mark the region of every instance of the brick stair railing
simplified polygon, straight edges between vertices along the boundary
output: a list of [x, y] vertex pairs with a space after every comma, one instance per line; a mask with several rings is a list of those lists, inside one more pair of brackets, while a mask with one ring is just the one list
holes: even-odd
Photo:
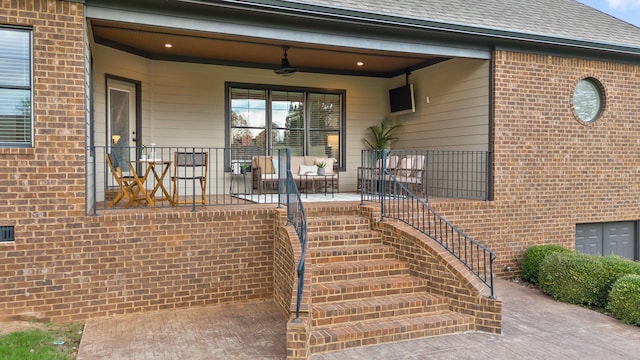
[[311, 290], [312, 316], [310, 340], [310, 353], [316, 353], [340, 350], [349, 348], [459, 332], [472, 331], [476, 329], [474, 317], [450, 311], [449, 300], [445, 297], [427, 293], [426, 281], [411, 275], [407, 264], [397, 259], [393, 248], [383, 244], [381, 234], [371, 229], [367, 218], [356, 214], [326, 215], [312, 213], [308, 217], [309, 245], [309, 259], [312, 270]]

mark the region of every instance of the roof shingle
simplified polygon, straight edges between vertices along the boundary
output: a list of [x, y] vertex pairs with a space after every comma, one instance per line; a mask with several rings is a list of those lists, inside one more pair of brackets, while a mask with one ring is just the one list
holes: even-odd
[[384, 15], [416, 20], [474, 27], [491, 31], [504, 31], [528, 35], [551, 37], [569, 40], [586, 41], [600, 44], [630, 47], [640, 49], [640, 28], [573, 0], [528, 0], [524, 1], [506, 0], [428, 0], [286, 0], [282, 3], [318, 5], [336, 9], [358, 11], [374, 15]]

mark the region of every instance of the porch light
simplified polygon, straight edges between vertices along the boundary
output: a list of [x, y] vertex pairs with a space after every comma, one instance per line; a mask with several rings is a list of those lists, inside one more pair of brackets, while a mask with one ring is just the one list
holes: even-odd
[[121, 137], [121, 135], [112, 135], [112, 140], [114, 145], [117, 144]]

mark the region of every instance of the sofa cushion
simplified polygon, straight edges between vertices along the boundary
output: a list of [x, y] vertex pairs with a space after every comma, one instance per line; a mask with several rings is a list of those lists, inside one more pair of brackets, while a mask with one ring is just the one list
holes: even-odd
[[290, 169], [293, 175], [294, 174], [299, 174], [300, 172], [300, 166], [303, 165], [313, 165], [311, 164], [306, 164], [305, 161], [305, 157], [303, 156], [291, 156], [290, 161]]

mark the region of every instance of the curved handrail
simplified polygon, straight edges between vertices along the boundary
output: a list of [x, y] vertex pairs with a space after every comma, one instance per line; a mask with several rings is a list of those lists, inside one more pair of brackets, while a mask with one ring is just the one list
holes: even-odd
[[[369, 185], [365, 184], [361, 188], [361, 198], [381, 202], [381, 220], [386, 217], [396, 219], [419, 231], [439, 244], [454, 256], [490, 289], [491, 297], [494, 298], [493, 264], [497, 255], [446, 220], [399, 180], [394, 173], [387, 168], [386, 161], [386, 151], [374, 151], [370, 154], [363, 152], [362, 163], [364, 168], [366, 164], [373, 164], [377, 158], [382, 160], [380, 166], [371, 171], [372, 176], [368, 179]], [[365, 190], [370, 190], [371, 194], [365, 194]], [[366, 178], [362, 172], [362, 179]], [[374, 169], [372, 165], [368, 168]]]

